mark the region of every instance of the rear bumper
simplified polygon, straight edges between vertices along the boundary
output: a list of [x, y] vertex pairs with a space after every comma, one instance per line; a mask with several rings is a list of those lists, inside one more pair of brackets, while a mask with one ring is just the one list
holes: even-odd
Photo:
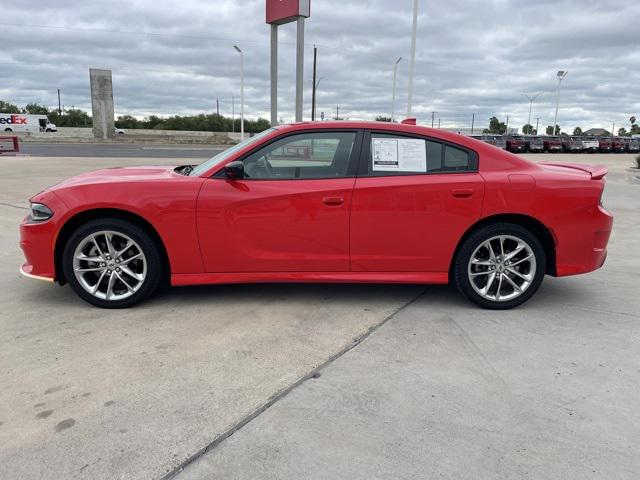
[[591, 272], [603, 266], [607, 256], [607, 246], [613, 226], [613, 216], [601, 206], [597, 207], [586, 212], [578, 222], [563, 229], [562, 235], [557, 235], [556, 256], [556, 267], [558, 276], [566, 276]]

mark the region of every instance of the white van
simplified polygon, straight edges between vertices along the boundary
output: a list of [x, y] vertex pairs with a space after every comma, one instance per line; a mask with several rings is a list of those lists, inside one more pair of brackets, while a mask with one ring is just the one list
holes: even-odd
[[0, 132], [57, 132], [57, 128], [55, 124], [50, 123], [48, 117], [44, 115], [14, 114], [8, 113], [0, 113]]

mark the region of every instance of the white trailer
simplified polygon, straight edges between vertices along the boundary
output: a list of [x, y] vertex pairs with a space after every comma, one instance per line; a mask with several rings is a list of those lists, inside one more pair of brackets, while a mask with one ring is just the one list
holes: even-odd
[[0, 132], [57, 132], [57, 128], [56, 125], [51, 123], [46, 115], [15, 114], [11, 113], [0, 113]]

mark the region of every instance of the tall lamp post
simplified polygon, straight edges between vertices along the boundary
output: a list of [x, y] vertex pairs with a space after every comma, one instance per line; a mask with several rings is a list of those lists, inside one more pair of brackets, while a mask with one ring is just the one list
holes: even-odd
[[[529, 113], [527, 125], [531, 126], [531, 122], [532, 108], [533, 103], [542, 93], [543, 92], [538, 92], [537, 94], [532, 97], [527, 94], [523, 93], [522, 95], [526, 97], [529, 101], [530, 104]], [[536, 132], [537, 134], [537, 129]]]
[[561, 84], [562, 80], [567, 76], [568, 72], [569, 71], [558, 71], [557, 74], [558, 79], [559, 83], [558, 82], [557, 97], [555, 113], [553, 128], [553, 133], [555, 136], [556, 132], [557, 120], [558, 114], [560, 94]]
[[395, 63], [394, 66], [393, 80], [392, 97], [391, 120], [393, 123], [395, 120], [395, 107], [396, 91], [397, 71], [398, 65], [401, 61], [403, 57], [399, 57]]
[[414, 0], [413, 13], [412, 39], [411, 42], [411, 54], [409, 70], [408, 96], [407, 117], [409, 119], [412, 115], [413, 90], [414, 84], [415, 62], [416, 48], [417, 26], [418, 14], [418, 0]]
[[244, 139], [244, 54], [242, 50], [236, 45], [234, 45], [234, 49], [240, 54], [241, 63], [241, 73], [240, 96], [240, 104], [241, 126], [241, 141], [245, 140]]

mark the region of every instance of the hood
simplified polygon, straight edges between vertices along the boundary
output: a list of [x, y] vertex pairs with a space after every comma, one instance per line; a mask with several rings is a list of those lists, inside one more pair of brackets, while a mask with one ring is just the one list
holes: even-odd
[[70, 187], [84, 185], [114, 183], [142, 182], [147, 181], [159, 181], [172, 179], [181, 176], [174, 171], [175, 166], [145, 166], [141, 167], [119, 167], [103, 169], [78, 175], [64, 181], [49, 188], [48, 190], [64, 187]]

